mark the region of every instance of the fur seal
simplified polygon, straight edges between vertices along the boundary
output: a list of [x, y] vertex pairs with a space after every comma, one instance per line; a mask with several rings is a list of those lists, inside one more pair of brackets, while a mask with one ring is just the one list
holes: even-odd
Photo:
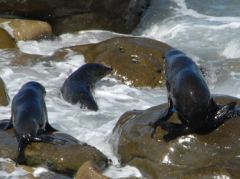
[[39, 83], [34, 81], [30, 81], [23, 85], [16, 95], [14, 96], [11, 107], [11, 117], [10, 121], [8, 125], [5, 129], [14, 128], [18, 142], [18, 153], [16, 161], [16, 164], [23, 164], [25, 161], [24, 150], [27, 145], [32, 142], [51, 142], [50, 138], [38, 136], [45, 132], [58, 131], [49, 125], [48, 118], [46, 106], [44, 99], [46, 92], [44, 87]]
[[[165, 53], [165, 69], [166, 83], [168, 98], [169, 107], [164, 116], [156, 121], [155, 123], [151, 124], [154, 129], [152, 136], [152, 138], [158, 125], [159, 126], [169, 132], [163, 137], [165, 141], [169, 141], [181, 136], [193, 133], [200, 134], [207, 134], [211, 132], [217, 128], [222, 124], [229, 118], [229, 114], [235, 107], [236, 103], [232, 102], [226, 105], [217, 105], [211, 96], [209, 89], [200, 70], [191, 58], [187, 57], [184, 53], [176, 49], [171, 49]], [[167, 121], [173, 113], [175, 111], [176, 111], [182, 124], [178, 124], [171, 122], [167, 122]]]
[[91, 91], [92, 91], [96, 82], [108, 74], [111, 73], [112, 69], [101, 64], [91, 63], [89, 63], [82, 66], [75, 71], [66, 79], [61, 88], [61, 92], [64, 99], [68, 102], [72, 104], [80, 103], [81, 104], [81, 108], [86, 107], [87, 109], [96, 111], [98, 110], [98, 106], [94, 99], [94, 98]]

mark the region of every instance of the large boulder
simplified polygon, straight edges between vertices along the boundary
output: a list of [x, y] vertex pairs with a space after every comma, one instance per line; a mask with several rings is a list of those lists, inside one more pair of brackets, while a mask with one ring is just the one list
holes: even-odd
[[0, 16], [16, 16], [31, 19], [45, 20], [49, 22], [53, 27], [54, 32], [60, 33], [86, 29], [102, 29], [111, 30], [119, 32], [128, 33], [132, 31], [140, 21], [141, 16], [146, 8], [147, 8], [151, 0], [124, 0], [126, 1], [118, 0], [74, 0], [30, 0], [11, 0], [11, 4], [7, 1], [0, 1]]
[[52, 34], [52, 30], [51, 26], [47, 23], [43, 21], [32, 20], [16, 19], [12, 19], [0, 18], [0, 27], [5, 30], [17, 41], [23, 40], [27, 40], [38, 39], [42, 37], [51, 35]]
[[0, 49], [7, 49], [5, 48], [9, 49], [14, 48], [16, 47], [16, 43], [13, 37], [5, 30], [1, 28], [0, 29]]
[[137, 87], [147, 86], [154, 87], [164, 85], [164, 81], [163, 60], [162, 55], [171, 47], [166, 44], [159, 41], [154, 40], [146, 38], [136, 37], [117, 37], [95, 44], [81, 45], [61, 49], [53, 56], [60, 58], [64, 58], [68, 54], [70, 49], [77, 53], [83, 54], [87, 63], [102, 63], [109, 66], [113, 67], [114, 74], [117, 78], [130, 85]]
[[10, 98], [9, 97], [6, 87], [5, 83], [4, 82], [0, 76], [0, 106], [7, 106], [9, 103]]
[[[37, 166], [41, 165], [45, 166], [54, 171], [58, 171], [62, 173], [70, 174], [71, 175], [75, 173], [79, 168], [81, 166], [87, 161], [91, 160], [95, 162], [98, 168], [102, 170], [106, 168], [109, 162], [106, 156], [94, 147], [80, 142], [76, 139], [69, 135], [60, 132], [56, 132], [51, 134], [45, 134], [47, 135], [51, 135], [55, 142], [55, 144], [51, 143], [40, 143], [36, 142], [32, 143], [26, 147], [25, 152], [26, 161], [27, 165], [32, 166]], [[0, 130], [0, 158], [6, 158], [15, 159], [17, 152], [17, 141], [13, 129], [6, 130]], [[0, 125], [1, 129], [7, 122], [7, 120], [2, 120]]]
[[[240, 116], [230, 119], [222, 125], [216, 130], [209, 134], [205, 135], [199, 135], [193, 134], [180, 137], [167, 143], [163, 139], [163, 135], [166, 134], [164, 130], [158, 127], [154, 138], [151, 138], [151, 134], [153, 129], [149, 124], [160, 118], [164, 113], [168, 106], [167, 103], [144, 110], [138, 110], [127, 112], [120, 118], [113, 131], [112, 141], [114, 146], [114, 150], [117, 154], [122, 164], [127, 164], [135, 166], [142, 172], [145, 177], [150, 179], [163, 178], [220, 178], [225, 175], [228, 178], [239, 178], [240, 174], [239, 167], [240, 169], [240, 132], [239, 128], [240, 124]], [[218, 104], [225, 104], [231, 101], [236, 101], [238, 110], [240, 106], [240, 99], [228, 96], [215, 96], [214, 98]], [[176, 112], [169, 120], [179, 121]]]

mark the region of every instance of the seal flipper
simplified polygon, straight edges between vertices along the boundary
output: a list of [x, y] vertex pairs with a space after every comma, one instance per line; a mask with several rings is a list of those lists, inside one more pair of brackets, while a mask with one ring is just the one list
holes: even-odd
[[46, 122], [45, 131], [48, 132], [54, 132], [58, 131], [58, 130], [54, 128], [50, 125], [48, 121]]
[[55, 145], [60, 144], [62, 145], [65, 144], [65, 141], [60, 139], [57, 139], [47, 135], [40, 135], [42, 136], [34, 137], [32, 140], [32, 142], [37, 142], [50, 143]]
[[161, 126], [161, 122], [162, 124], [163, 122], [168, 120], [170, 118], [174, 111], [173, 108], [173, 103], [169, 97], [169, 107], [167, 111], [166, 111], [164, 116], [160, 118], [156, 121], [153, 123], [148, 124], [153, 128], [153, 132], [151, 134], [152, 139], [154, 135], [158, 126]]
[[13, 128], [12, 117], [9, 122], [5, 125], [4, 130], [7, 130]]
[[159, 126], [162, 126], [160, 127], [168, 132], [167, 134], [163, 136], [163, 139], [167, 142], [171, 141], [172, 140], [177, 138], [178, 137], [190, 134], [192, 133], [192, 130], [191, 129], [187, 127], [182, 124], [178, 124], [170, 122], [164, 122]]
[[16, 166], [19, 164], [25, 164], [26, 162], [25, 156], [24, 154], [24, 150], [29, 142], [27, 141], [28, 140], [22, 137], [20, 137], [18, 145], [18, 154], [15, 162]]
[[228, 119], [234, 117], [235, 112], [234, 110], [237, 103], [235, 102], [231, 102], [225, 105], [221, 106], [220, 106], [219, 110], [216, 112], [214, 118], [216, 127], [217, 127], [223, 123]]

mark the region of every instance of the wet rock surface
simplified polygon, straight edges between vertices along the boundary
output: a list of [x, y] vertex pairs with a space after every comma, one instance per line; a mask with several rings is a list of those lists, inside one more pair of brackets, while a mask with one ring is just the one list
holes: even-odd
[[[81, 142], [71, 136], [70, 135], [58, 132], [51, 134], [42, 134], [45, 135], [50, 135], [54, 139], [54, 143], [38, 143], [36, 142], [32, 143], [26, 147], [25, 152], [26, 161], [27, 165], [32, 166], [45, 166], [51, 170], [56, 171], [67, 174], [72, 175], [87, 161], [91, 160], [95, 162], [97, 167], [102, 170], [106, 168], [108, 164], [108, 160], [105, 155], [98, 150], [96, 148]], [[1, 120], [0, 129], [1, 127], [0, 134], [0, 158], [9, 158], [13, 160], [16, 158], [17, 150], [17, 141], [13, 130], [11, 129], [6, 131], [2, 130], [8, 120]]]
[[136, 0], [138, 1], [128, 0], [124, 1], [118, 0], [101, 0], [103, 1], [95, 0], [84, 0], [80, 1], [76, 0], [71, 0], [71, 3], [67, 0], [11, 0], [11, 3], [4, 1], [0, 1], [0, 16], [7, 17], [20, 17], [28, 19], [34, 19], [43, 20], [48, 22], [52, 25], [54, 32], [58, 33], [69, 32], [77, 30], [90, 29], [100, 29], [111, 30], [119, 32], [128, 33], [132, 31], [136, 26], [139, 22], [141, 17], [145, 10], [149, 6], [150, 0]]
[[[167, 143], [162, 138], [165, 133], [165, 131], [158, 126], [154, 139], [151, 138], [152, 128], [148, 125], [152, 122], [156, 121], [159, 117], [163, 115], [168, 106], [167, 103], [144, 110], [137, 110], [128, 112], [122, 115], [115, 127], [113, 131], [113, 141], [115, 148], [115, 150], [122, 164], [128, 164], [138, 167], [145, 177], [150, 178], [208, 178], [228, 176], [230, 178], [234, 178], [238, 177], [240, 173], [239, 171], [240, 163], [239, 157], [240, 142], [239, 144], [240, 132], [239, 128], [240, 122], [240, 117], [236, 117], [229, 120], [212, 133], [205, 135], [199, 135], [193, 134], [180, 137]], [[228, 96], [214, 96], [214, 98], [218, 104], [225, 104], [231, 101], [236, 101], [239, 109], [240, 99]], [[175, 113], [169, 120], [180, 121]]]
[[1, 28], [0, 29], [0, 49], [9, 49], [14, 48], [16, 47], [16, 43], [14, 39], [8, 32]]
[[12, 36], [16, 41], [25, 40], [29, 40], [38, 39], [45, 36], [49, 36], [52, 34], [52, 30], [51, 26], [47, 23], [43, 21], [32, 20], [20, 19], [14, 19], [0, 18], [0, 27], [8, 32], [8, 34]]
[[101, 171], [93, 161], [88, 161], [84, 163], [79, 169], [75, 177], [77, 179], [108, 179], [108, 177], [107, 177], [103, 175], [102, 175]]
[[1, 77], [0, 78], [0, 106], [7, 106], [8, 105], [10, 100], [9, 97], [7, 89], [5, 84]]
[[163, 62], [162, 55], [171, 47], [166, 44], [159, 41], [154, 40], [146, 38], [136, 37], [117, 37], [95, 44], [74, 46], [72, 47], [61, 49], [57, 52], [56, 52], [54, 56], [60, 58], [64, 58], [64, 56], [68, 54], [70, 48], [73, 51], [84, 55], [86, 63], [101, 63], [112, 67], [113, 69], [114, 76], [129, 85], [137, 87], [141, 87], [146, 86], [153, 87], [160, 86], [164, 85], [164, 79]]

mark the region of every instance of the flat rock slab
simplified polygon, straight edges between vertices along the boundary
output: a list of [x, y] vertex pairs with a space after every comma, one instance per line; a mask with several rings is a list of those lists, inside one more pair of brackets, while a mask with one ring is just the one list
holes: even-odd
[[[99, 169], [102, 170], [106, 168], [109, 162], [106, 156], [94, 147], [91, 146], [84, 143], [79, 142], [78, 140], [67, 134], [59, 132], [57, 132], [50, 134], [43, 134], [46, 135], [50, 135], [58, 144], [46, 143], [40, 143], [36, 142], [32, 143], [26, 147], [25, 152], [26, 161], [27, 165], [32, 166], [38, 166], [40, 165], [45, 166], [51, 170], [72, 175], [87, 161], [91, 160], [95, 162]], [[0, 158], [9, 158], [14, 160], [16, 158], [17, 150], [17, 145], [18, 145], [13, 129], [5, 131], [0, 129]], [[2, 128], [6, 122], [6, 120], [2, 120], [0, 126]]]
[[[216, 130], [209, 134], [205, 135], [199, 135], [193, 134], [180, 137], [167, 143], [162, 138], [166, 132], [158, 126], [154, 140], [151, 136], [153, 129], [149, 124], [155, 121], [163, 115], [168, 106], [167, 103], [144, 110], [138, 110], [127, 112], [120, 118], [113, 131], [113, 135], [112, 137], [115, 150], [122, 164], [129, 164], [135, 166], [140, 169], [144, 176], [150, 179], [161, 178], [210, 178], [226, 176], [230, 178], [235, 178], [235, 176], [240, 176], [240, 158], [237, 156], [240, 156], [240, 132], [239, 128], [240, 124], [240, 117], [233, 118], [227, 121]], [[231, 101], [236, 101], [239, 109], [240, 105], [240, 99], [228, 96], [215, 96], [214, 98], [218, 104], [226, 104]], [[175, 113], [169, 120], [180, 121]]]

